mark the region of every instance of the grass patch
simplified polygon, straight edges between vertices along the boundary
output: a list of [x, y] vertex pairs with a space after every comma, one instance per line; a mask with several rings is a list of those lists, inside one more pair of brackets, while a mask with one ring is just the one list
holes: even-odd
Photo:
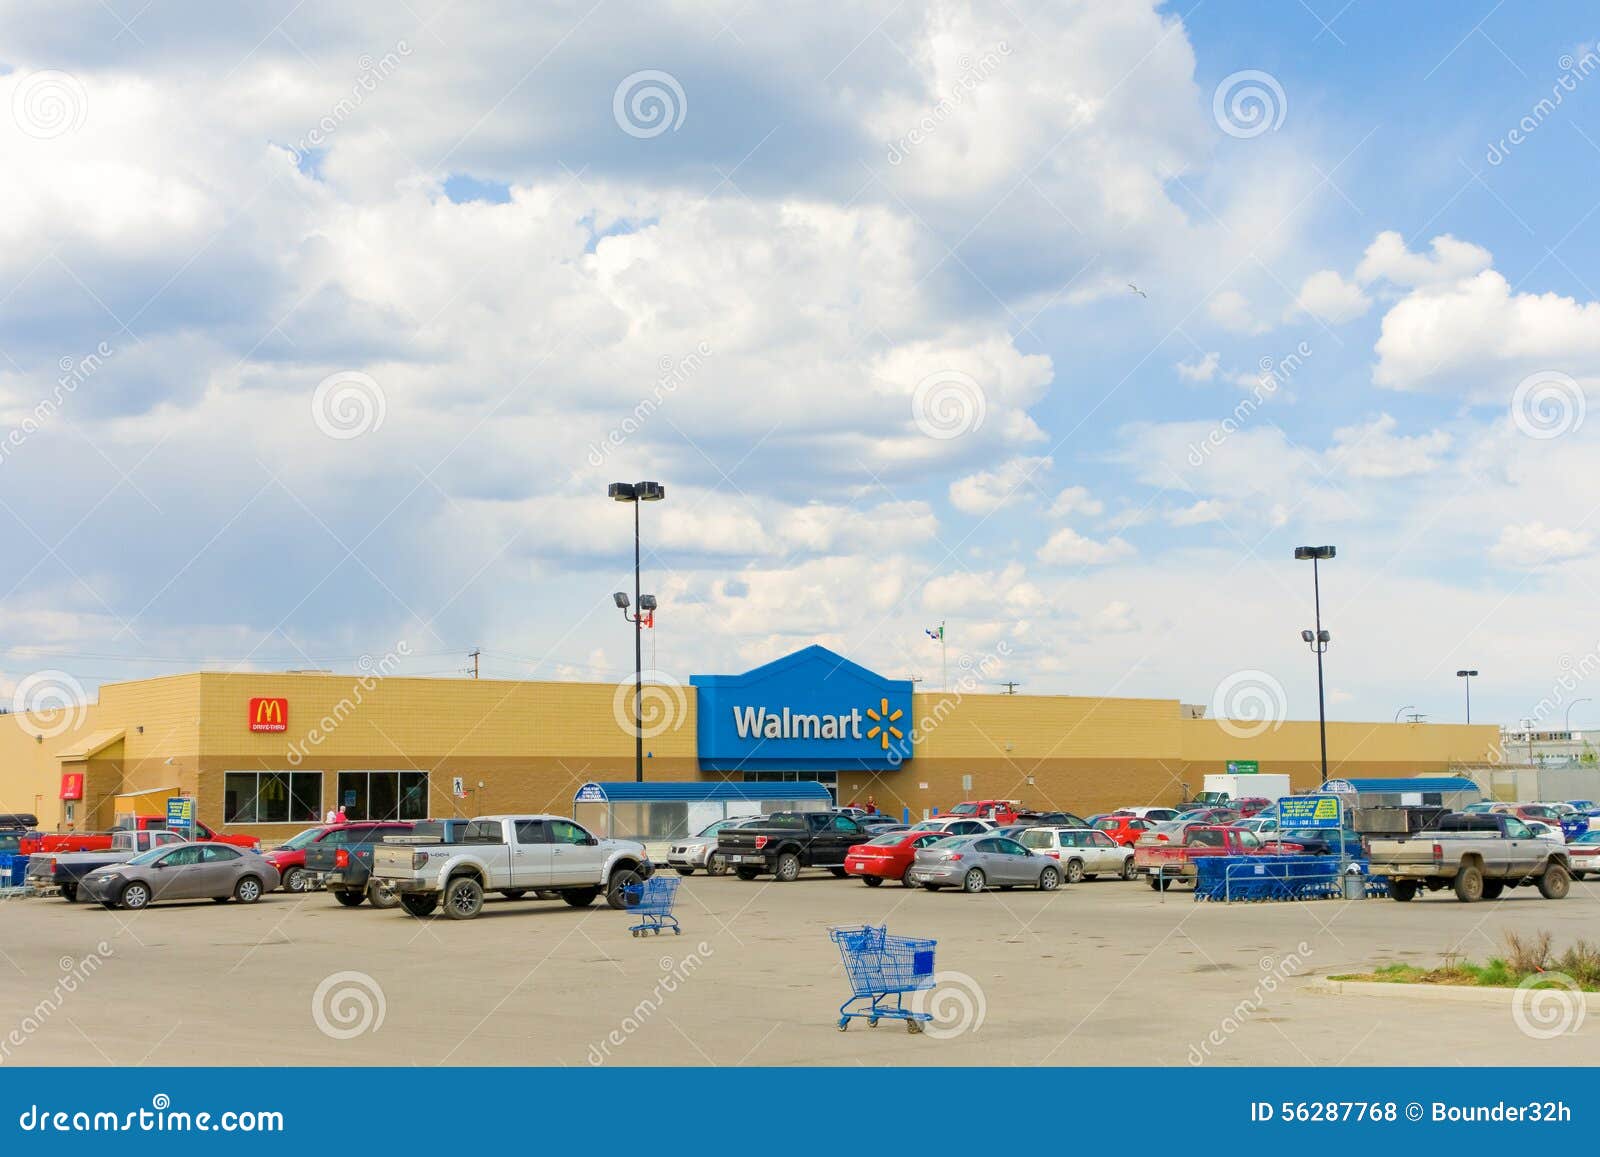
[[[1528, 937], [1509, 931], [1505, 934], [1506, 952], [1505, 957], [1493, 957], [1481, 964], [1462, 961], [1448, 954], [1439, 967], [1429, 969], [1406, 963], [1387, 964], [1367, 973], [1332, 975], [1329, 980], [1377, 983], [1513, 988], [1543, 975], [1562, 974], [1584, 991], [1600, 992], [1600, 947], [1581, 940], [1559, 955], [1551, 954], [1552, 936], [1545, 931]], [[1571, 987], [1551, 978], [1551, 987]]]

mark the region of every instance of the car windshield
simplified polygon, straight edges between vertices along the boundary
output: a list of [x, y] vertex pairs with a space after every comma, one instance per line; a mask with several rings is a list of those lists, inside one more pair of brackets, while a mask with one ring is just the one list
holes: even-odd
[[319, 827], [314, 827], [302, 831], [283, 843], [280, 847], [293, 850], [302, 849], [315, 841], [323, 829]]
[[976, 805], [971, 803], [961, 803], [951, 809], [951, 815], [975, 815], [978, 809]]
[[876, 837], [866, 842], [870, 846], [897, 846], [907, 838], [907, 832], [897, 832]]
[[735, 821], [725, 819], [717, 821], [709, 825], [699, 832], [697, 836], [704, 837], [713, 835]]
[[1032, 848], [1049, 848], [1053, 846], [1053, 835], [1049, 830], [1031, 829], [1022, 833], [1021, 842], [1026, 846]]
[[1118, 826], [1118, 820], [1113, 818], [1107, 817], [1095, 821], [1093, 825], [1096, 829], [1105, 830], [1115, 830]]
[[1578, 836], [1574, 842], [1587, 845], [1600, 844], [1600, 831], [1591, 831]]
[[139, 854], [126, 861], [129, 865], [143, 866], [151, 863], [165, 855], [174, 846], [169, 843], [162, 845]]

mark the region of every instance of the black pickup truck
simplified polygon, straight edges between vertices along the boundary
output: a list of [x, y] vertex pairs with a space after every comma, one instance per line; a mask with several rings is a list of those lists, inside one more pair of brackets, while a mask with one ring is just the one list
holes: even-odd
[[771, 874], [779, 882], [793, 881], [803, 867], [828, 868], [837, 878], [846, 876], [844, 865], [847, 849], [870, 840], [871, 834], [848, 815], [830, 812], [779, 812], [757, 825], [724, 829], [717, 833], [717, 853], [741, 880], [753, 880], [763, 874]]
[[388, 889], [376, 886], [371, 878], [375, 845], [390, 842], [433, 844], [458, 842], [469, 821], [463, 818], [435, 821], [378, 823], [363, 832], [359, 840], [337, 845], [310, 844], [305, 850], [305, 867], [314, 887], [326, 887], [343, 906], [354, 907], [369, 899], [375, 908], [391, 908], [399, 904], [399, 896]]

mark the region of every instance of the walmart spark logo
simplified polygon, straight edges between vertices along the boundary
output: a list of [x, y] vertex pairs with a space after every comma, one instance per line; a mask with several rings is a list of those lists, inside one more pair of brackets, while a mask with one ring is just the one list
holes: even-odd
[[867, 708], [866, 715], [874, 724], [866, 733], [867, 738], [879, 738], [882, 750], [888, 750], [890, 745], [890, 737], [901, 740], [904, 736], [902, 730], [893, 724], [905, 715], [902, 709], [896, 708], [891, 714], [888, 699], [885, 697], [880, 699], [879, 709]]

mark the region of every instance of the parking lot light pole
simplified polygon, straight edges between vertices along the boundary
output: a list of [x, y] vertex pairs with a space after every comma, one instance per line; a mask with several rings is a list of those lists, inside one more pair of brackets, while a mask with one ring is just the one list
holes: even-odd
[[1470, 679], [1478, 675], [1479, 671], [1476, 669], [1463, 669], [1456, 672], [1457, 676], [1463, 678], [1465, 682], [1466, 700], [1466, 722], [1469, 726], [1471, 722], [1470, 703]]
[[[640, 588], [641, 554], [639, 504], [663, 500], [665, 496], [664, 486], [652, 480], [633, 483], [616, 482], [609, 485], [607, 495], [615, 501], [632, 503], [634, 512], [635, 580], [634, 601], [639, 611], [628, 616], [626, 595], [620, 592], [613, 596], [626, 618], [631, 618], [635, 627], [635, 677], [634, 718], [636, 737], [636, 782], [644, 782], [642, 702], [642, 614], [646, 610]], [[649, 596], [651, 601], [650, 611], [655, 607], [654, 596]]]
[[1323, 663], [1323, 657], [1332, 636], [1320, 626], [1320, 583], [1318, 565], [1321, 560], [1335, 558], [1337, 548], [1330, 545], [1295, 547], [1294, 556], [1297, 560], [1311, 560], [1313, 566], [1315, 630], [1302, 631], [1302, 638], [1316, 654], [1319, 710], [1319, 729], [1322, 783], [1328, 782], [1328, 772]]

